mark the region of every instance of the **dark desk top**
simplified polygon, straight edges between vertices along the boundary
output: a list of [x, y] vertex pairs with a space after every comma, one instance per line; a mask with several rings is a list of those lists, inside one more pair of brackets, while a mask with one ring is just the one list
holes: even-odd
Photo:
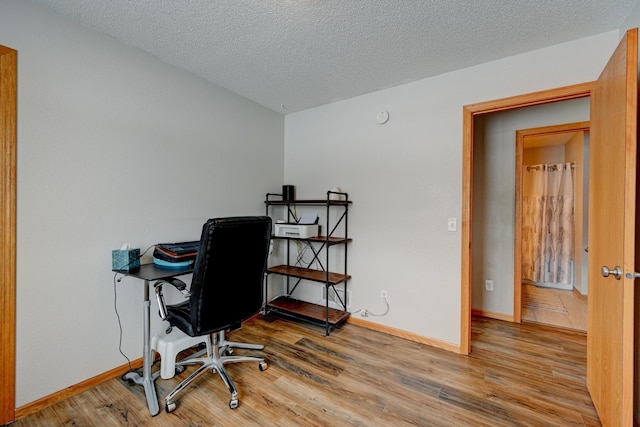
[[193, 272], [193, 263], [189, 267], [175, 268], [164, 268], [156, 266], [154, 263], [142, 264], [138, 270], [129, 272], [121, 271], [116, 271], [126, 276], [138, 278], [144, 280], [156, 280], [169, 278], [188, 274]]

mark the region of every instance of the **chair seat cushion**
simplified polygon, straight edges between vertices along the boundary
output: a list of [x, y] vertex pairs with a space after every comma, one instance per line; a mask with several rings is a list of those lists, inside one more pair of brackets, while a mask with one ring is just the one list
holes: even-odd
[[[178, 304], [167, 306], [167, 320], [171, 325], [176, 327], [186, 334], [193, 337], [204, 335], [195, 331], [191, 323], [190, 306], [189, 300]], [[235, 322], [228, 325], [224, 325], [212, 332], [217, 332], [223, 330], [229, 332], [240, 328], [242, 323], [240, 322]]]
[[167, 306], [167, 319], [171, 325], [177, 327], [183, 332], [192, 337], [202, 335], [195, 333], [191, 324], [190, 307], [189, 301], [188, 300], [179, 304]]

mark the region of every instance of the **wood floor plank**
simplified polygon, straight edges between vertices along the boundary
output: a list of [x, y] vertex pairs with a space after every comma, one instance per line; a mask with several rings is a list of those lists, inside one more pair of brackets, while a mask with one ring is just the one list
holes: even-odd
[[[159, 416], [150, 417], [142, 388], [114, 379], [15, 422], [13, 426], [208, 426], [537, 426], [545, 425], [600, 426], [585, 384], [586, 333], [531, 324], [518, 324], [483, 318], [474, 318], [472, 332], [472, 354], [464, 356], [349, 324], [343, 325], [326, 338], [322, 328], [268, 317], [257, 317], [245, 323], [242, 329], [229, 334], [229, 339], [242, 342], [261, 343], [266, 346], [263, 352], [235, 349], [236, 354], [263, 354], [269, 361], [269, 369], [261, 373], [254, 362], [228, 365], [228, 370], [239, 390], [240, 406], [234, 410], [228, 409], [229, 395], [218, 375], [207, 372], [177, 398], [177, 411], [165, 414], [163, 399]], [[196, 367], [191, 367], [172, 379], [156, 381], [158, 393], [162, 398]]]

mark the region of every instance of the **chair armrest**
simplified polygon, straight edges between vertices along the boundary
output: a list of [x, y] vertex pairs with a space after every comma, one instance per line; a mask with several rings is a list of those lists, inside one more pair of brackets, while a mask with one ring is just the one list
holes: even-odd
[[154, 283], [154, 287], [162, 286], [166, 283], [172, 285], [184, 295], [188, 298], [191, 294], [186, 288], [186, 284], [182, 281], [180, 279], [174, 278], [169, 278], [167, 279], [163, 279], [159, 280]]
[[186, 288], [186, 284], [182, 281], [176, 278], [170, 278], [166, 279], [162, 279], [155, 282], [154, 285], [156, 297], [159, 308], [159, 314], [163, 321], [167, 319], [167, 309], [162, 290], [163, 284], [169, 284], [173, 286], [183, 294], [187, 298], [191, 296], [190, 292]]

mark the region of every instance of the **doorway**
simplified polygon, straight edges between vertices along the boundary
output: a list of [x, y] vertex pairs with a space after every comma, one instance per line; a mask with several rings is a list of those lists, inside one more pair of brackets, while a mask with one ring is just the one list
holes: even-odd
[[547, 104], [560, 101], [589, 97], [594, 84], [590, 82], [555, 89], [464, 106], [463, 111], [463, 191], [461, 241], [461, 332], [459, 353], [464, 354], [469, 354], [471, 350], [471, 302], [472, 292], [471, 288], [472, 280], [471, 274], [472, 246], [472, 201], [474, 145], [474, 136], [476, 125], [476, 121], [489, 114], [497, 112], [515, 110], [526, 107]]
[[[588, 236], [589, 146], [589, 122], [573, 123], [520, 130], [516, 131], [516, 197], [514, 241], [514, 322], [526, 321], [586, 331], [587, 327], [587, 305], [588, 283], [587, 271], [588, 257], [587, 240]], [[551, 178], [561, 176], [569, 193], [564, 199], [565, 216], [569, 212], [570, 224], [562, 224], [562, 219], [554, 218], [557, 232], [562, 233], [563, 242], [540, 242], [541, 216], [552, 218], [552, 214], [536, 215], [540, 205], [536, 204], [542, 198], [526, 197], [532, 183], [540, 184], [548, 167]], [[552, 268], [555, 274], [549, 274]], [[569, 230], [561, 229], [570, 226]]]
[[488, 317], [510, 321], [520, 321], [514, 318], [514, 280], [521, 280], [520, 274], [515, 275], [517, 271], [514, 254], [520, 249], [514, 244], [521, 241], [515, 238], [517, 228], [515, 210], [518, 178], [516, 174], [517, 155], [516, 150], [516, 137], [518, 130], [589, 119], [589, 97], [488, 114], [477, 119], [474, 140], [473, 177], [472, 226], [474, 237], [471, 245], [473, 254], [471, 261], [472, 293], [472, 313]]

